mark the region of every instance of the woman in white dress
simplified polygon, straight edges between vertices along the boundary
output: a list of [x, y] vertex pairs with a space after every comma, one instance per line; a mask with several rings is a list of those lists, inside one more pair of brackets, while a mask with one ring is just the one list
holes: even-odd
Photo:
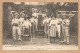
[[30, 35], [31, 23], [29, 20], [25, 18], [24, 22], [23, 23], [23, 32], [24, 30], [23, 34], [25, 35], [22, 35], [26, 38], [23, 39], [27, 40], [28, 39]]
[[53, 38], [55, 43], [56, 31], [56, 24], [57, 24], [55, 16], [54, 18], [53, 16], [51, 21], [50, 22], [50, 26], [49, 24], [50, 28], [50, 44], [52, 40]]

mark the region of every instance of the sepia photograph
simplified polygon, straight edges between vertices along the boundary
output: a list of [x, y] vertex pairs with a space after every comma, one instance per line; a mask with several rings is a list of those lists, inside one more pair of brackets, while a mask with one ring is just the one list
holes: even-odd
[[2, 24], [3, 24], [2, 28], [3, 32], [2, 39], [2, 46], [3, 50], [78, 50], [78, 2], [3, 2], [3, 11]]

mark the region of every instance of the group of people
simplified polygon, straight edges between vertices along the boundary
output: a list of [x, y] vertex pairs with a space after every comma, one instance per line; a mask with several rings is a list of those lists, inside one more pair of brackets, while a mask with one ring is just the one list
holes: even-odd
[[[50, 44], [52, 39], [53, 39], [55, 43], [56, 36], [56, 32], [58, 32], [58, 37], [61, 38], [61, 30], [62, 32], [64, 41], [63, 39], [63, 44], [65, 41], [68, 45], [69, 43], [69, 29], [70, 21], [69, 16], [63, 15], [62, 16], [64, 17], [60, 17], [57, 15], [56, 17], [52, 16], [47, 16], [47, 14], [43, 13], [44, 14], [39, 13], [42, 15], [41, 25], [45, 27], [44, 28], [43, 30], [45, 34], [45, 39], [47, 36], [50, 40]], [[40, 24], [39, 21], [39, 19], [37, 15], [35, 14], [37, 13], [33, 13], [32, 16], [32, 18], [27, 19], [29, 18], [25, 18], [25, 14], [24, 13], [20, 13], [23, 15], [20, 15], [17, 11], [15, 14], [14, 12], [14, 16], [12, 20], [12, 21], [11, 25], [12, 23], [12, 32], [13, 30], [12, 34], [13, 32], [12, 36], [13, 34], [13, 39], [14, 41], [19, 40], [23, 41], [22, 40], [22, 36], [24, 36], [23, 40], [24, 38], [25, 40], [29, 38], [30, 35], [31, 39], [35, 34], [35, 30], [38, 30], [38, 26], [39, 28], [38, 24]]]
[[[61, 38], [61, 35], [63, 35], [64, 39], [63, 37], [64, 41], [63, 39], [62, 43], [66, 43], [69, 44], [69, 29], [70, 21], [69, 16], [63, 15], [65, 17], [62, 17], [62, 18], [57, 15], [57, 17], [52, 16], [51, 18], [46, 17], [43, 21], [43, 23], [45, 27], [44, 28], [45, 34], [49, 36], [50, 40], [50, 43], [52, 39], [54, 39], [54, 43], [57, 35], [58, 32], [58, 38]], [[56, 34], [56, 32], [57, 32], [57, 33]], [[62, 34], [61, 33], [62, 31]]]

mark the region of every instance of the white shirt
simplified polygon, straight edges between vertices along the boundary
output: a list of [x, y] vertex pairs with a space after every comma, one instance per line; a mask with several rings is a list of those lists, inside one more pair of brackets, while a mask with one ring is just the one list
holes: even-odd
[[13, 20], [12, 18], [12, 23], [10, 24], [16, 24], [14, 23], [19, 24], [19, 19], [14, 18]]
[[43, 21], [43, 24], [48, 23], [49, 23], [50, 19], [49, 21], [49, 18], [45, 18]]
[[52, 19], [50, 22], [50, 23], [49, 27], [50, 26], [53, 24], [57, 25], [55, 24], [57, 24], [56, 19]]
[[70, 20], [68, 19], [66, 19], [64, 20], [67, 25], [71, 24], [70, 23]]
[[27, 20], [28, 21], [24, 21], [23, 24], [24, 27], [29, 28], [30, 25], [31, 27], [31, 23]]
[[30, 19], [31, 23], [35, 23], [33, 22], [38, 23], [38, 19], [32, 18]]
[[46, 15], [47, 14], [42, 14], [42, 17], [45, 17]]
[[63, 25], [64, 24], [69, 25], [70, 24], [70, 20], [68, 19], [64, 19], [62, 22], [62, 27]]
[[24, 20], [24, 18], [20, 18], [19, 20], [20, 24], [22, 24]]
[[33, 23], [35, 22], [35, 18], [31, 18], [30, 20], [32, 24]]
[[33, 13], [32, 16], [38, 17], [38, 13]]
[[38, 19], [36, 17], [35, 22], [37, 25], [38, 23]]
[[56, 18], [57, 26], [58, 24], [58, 23], [62, 22], [62, 19], [60, 18]]
[[50, 22], [51, 18], [51, 16], [49, 19]]

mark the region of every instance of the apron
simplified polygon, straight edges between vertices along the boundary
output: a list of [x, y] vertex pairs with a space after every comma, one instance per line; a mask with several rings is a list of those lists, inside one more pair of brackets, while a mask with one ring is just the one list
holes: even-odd
[[54, 25], [52, 24], [50, 28], [50, 36], [52, 37], [56, 37], [56, 25]]
[[23, 34], [25, 35], [22, 36], [29, 36], [29, 28], [24, 27], [23, 30], [24, 30]]

